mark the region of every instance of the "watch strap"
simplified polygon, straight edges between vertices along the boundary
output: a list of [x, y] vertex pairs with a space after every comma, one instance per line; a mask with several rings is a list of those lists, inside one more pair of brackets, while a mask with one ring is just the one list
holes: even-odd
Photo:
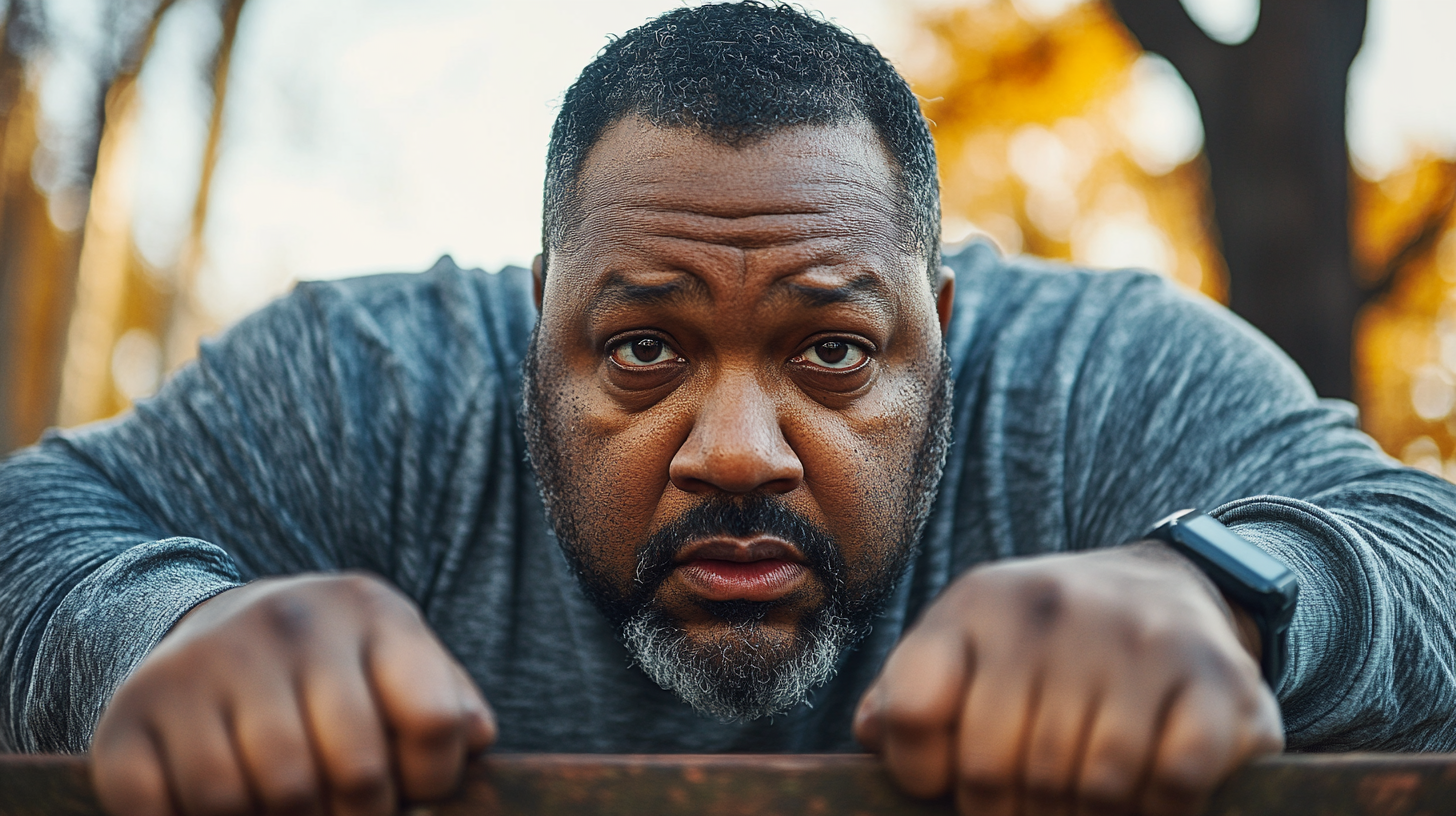
[[1250, 615], [1260, 634], [1260, 665], [1262, 674], [1271, 688], [1277, 687], [1285, 672], [1288, 660], [1288, 633], [1298, 595], [1297, 579], [1287, 565], [1250, 543], [1211, 517], [1193, 509], [1171, 515], [1159, 522], [1145, 537], [1165, 542], [1200, 568], [1231, 602], [1236, 604]]

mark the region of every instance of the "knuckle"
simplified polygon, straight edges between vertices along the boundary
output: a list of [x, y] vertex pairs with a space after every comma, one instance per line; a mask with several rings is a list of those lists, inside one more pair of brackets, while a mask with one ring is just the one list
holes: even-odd
[[259, 614], [268, 632], [281, 641], [292, 643], [307, 640], [317, 626], [317, 614], [312, 603], [298, 594], [281, 593], [266, 599], [260, 605]]
[[1185, 651], [1187, 646], [1172, 625], [1164, 619], [1152, 618], [1140, 611], [1118, 616], [1114, 622], [1114, 631], [1128, 653], [1136, 658], [1153, 660], [1166, 665], [1179, 665], [1175, 654]]
[[375, 615], [384, 616], [408, 623], [419, 623], [423, 620], [414, 603], [409, 597], [387, 581], [372, 574], [363, 572], [346, 572], [336, 578], [337, 586], [345, 593], [351, 603]]
[[343, 572], [334, 579], [338, 588], [361, 602], [372, 604], [398, 603], [403, 597], [401, 593], [385, 580], [370, 573], [358, 571]]
[[389, 585], [377, 577], [369, 573], [360, 571], [346, 571], [339, 574], [332, 579], [335, 586], [342, 591], [361, 598], [374, 599], [390, 593]]
[[1017, 593], [1024, 623], [1032, 632], [1044, 632], [1050, 629], [1064, 617], [1068, 603], [1068, 591], [1063, 582], [1054, 576], [1039, 574], [1025, 577], [1019, 583]]

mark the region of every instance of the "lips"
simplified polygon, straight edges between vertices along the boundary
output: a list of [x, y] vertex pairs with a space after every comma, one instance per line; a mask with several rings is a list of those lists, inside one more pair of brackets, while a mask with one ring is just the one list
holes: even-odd
[[696, 542], [678, 553], [676, 574], [693, 592], [708, 601], [742, 600], [753, 601], [772, 601], [783, 597], [800, 585], [810, 573], [801, 552], [791, 544], [773, 537], [757, 537], [752, 539], [718, 538]]

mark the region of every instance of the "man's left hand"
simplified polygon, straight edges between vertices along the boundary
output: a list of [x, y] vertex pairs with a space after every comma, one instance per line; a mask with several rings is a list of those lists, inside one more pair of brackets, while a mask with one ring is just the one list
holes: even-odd
[[891, 775], [907, 792], [927, 798], [952, 793], [961, 814], [1143, 813], [1156, 815], [1197, 813], [1217, 784], [1251, 756], [1283, 750], [1283, 733], [1278, 704], [1259, 673], [1258, 644], [1211, 583], [1191, 563], [1159, 543], [1145, 542], [1109, 550], [1006, 561], [972, 570], [950, 585], [901, 641], [862, 700], [855, 722], [856, 738], [881, 755]]

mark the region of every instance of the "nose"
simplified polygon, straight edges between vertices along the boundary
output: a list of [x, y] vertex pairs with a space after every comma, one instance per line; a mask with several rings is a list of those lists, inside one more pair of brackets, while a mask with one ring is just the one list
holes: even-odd
[[777, 408], [770, 396], [752, 376], [723, 378], [710, 390], [699, 407], [692, 430], [670, 463], [669, 476], [675, 486], [685, 492], [702, 494], [716, 492], [744, 494], [756, 491], [786, 493], [798, 487], [804, 477], [802, 463], [782, 432]]

